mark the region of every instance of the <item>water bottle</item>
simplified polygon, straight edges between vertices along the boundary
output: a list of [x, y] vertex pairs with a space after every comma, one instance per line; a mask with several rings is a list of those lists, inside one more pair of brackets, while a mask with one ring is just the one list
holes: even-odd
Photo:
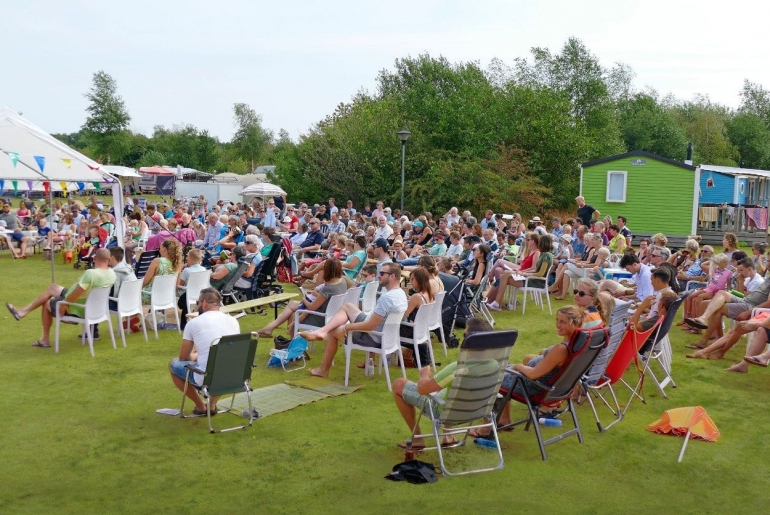
[[369, 357], [371, 358], [367, 358], [365, 369], [365, 376], [373, 376], [374, 374], [374, 362], [373, 358]]
[[562, 420], [558, 419], [548, 418], [539, 418], [539, 421], [540, 425], [546, 426], [557, 427], [561, 427], [563, 423]]
[[493, 440], [488, 439], [484, 438], [476, 438], [475, 440], [474, 438], [474, 443], [479, 446], [482, 447], [495, 450], [498, 448], [497, 443]]

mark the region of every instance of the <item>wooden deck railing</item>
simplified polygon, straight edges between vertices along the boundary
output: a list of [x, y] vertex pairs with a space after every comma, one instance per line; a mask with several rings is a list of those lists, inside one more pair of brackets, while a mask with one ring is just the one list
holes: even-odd
[[717, 206], [713, 207], [699, 206], [698, 215], [698, 233], [718, 233], [731, 232], [737, 235], [760, 233], [768, 233], [768, 208]]

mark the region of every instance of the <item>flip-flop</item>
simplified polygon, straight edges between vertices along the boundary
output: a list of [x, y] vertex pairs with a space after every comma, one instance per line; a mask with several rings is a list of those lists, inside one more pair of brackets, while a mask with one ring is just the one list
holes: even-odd
[[15, 319], [16, 321], [20, 321], [21, 318], [18, 313], [16, 309], [12, 304], [8, 303], [4, 304], [8, 310]]
[[686, 347], [685, 348], [696, 350], [701, 350], [707, 348], [704, 346], [699, 346], [695, 344], [688, 344], [684, 346]]
[[260, 330], [255, 333], [260, 337], [267, 338], [272, 338], [272, 332], [268, 333], [263, 331], [264, 330]]
[[694, 318], [685, 318], [685, 323], [686, 323], [692, 327], [699, 329], [707, 329], [708, 325], [701, 322]]
[[706, 356], [701, 355], [697, 355], [694, 353], [690, 354], [686, 354], [685, 356], [686, 358], [697, 359], [708, 359], [708, 357]]
[[752, 365], [754, 365], [767, 368], [769, 364], [761, 362], [759, 359], [754, 356], [747, 356], [743, 358], [743, 362], [744, 361]]
[[38, 341], [33, 342], [31, 345], [34, 347], [46, 348], [50, 348], [51, 346], [50, 344], [44, 343], [38, 340]]
[[479, 438], [486, 439], [492, 436], [492, 432], [488, 433], [489, 434], [483, 435], [481, 434], [478, 429], [473, 428], [468, 431], [468, 435], [473, 438]]
[[406, 449], [411, 447], [412, 450], [417, 450], [417, 451], [426, 449], [424, 444], [421, 444], [413, 445], [412, 446], [410, 438], [406, 440], [398, 443], [397, 446], [398, 447], [402, 449]]
[[455, 440], [451, 442], [442, 442], [441, 445], [442, 448], [446, 448], [458, 445], [459, 441]]

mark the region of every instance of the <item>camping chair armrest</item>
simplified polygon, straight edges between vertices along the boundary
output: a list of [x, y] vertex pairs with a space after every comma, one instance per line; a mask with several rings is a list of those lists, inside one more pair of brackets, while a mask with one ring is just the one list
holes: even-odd
[[108, 297], [108, 301], [109, 300], [116, 302], [118, 301], [118, 298], [116, 297]]
[[446, 404], [446, 400], [441, 398], [438, 394], [440, 392], [434, 392], [427, 395], [432, 401], [440, 405], [442, 405]]
[[189, 363], [185, 365], [185, 368], [191, 371], [202, 375], [205, 374], [205, 371], [201, 370], [194, 364]]
[[[506, 370], [506, 373], [510, 374], [514, 376], [514, 386], [517, 381], [522, 381], [526, 380], [529, 381], [540, 388], [546, 391], [552, 391], [553, 387], [540, 382], [540, 381], [534, 379], [530, 379], [520, 372], [512, 370]], [[512, 384], [511, 391], [514, 387]]]

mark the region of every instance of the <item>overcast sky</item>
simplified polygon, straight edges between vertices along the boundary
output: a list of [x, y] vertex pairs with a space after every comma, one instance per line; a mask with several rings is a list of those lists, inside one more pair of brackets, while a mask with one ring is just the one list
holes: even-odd
[[105, 70], [117, 83], [132, 118], [132, 130], [150, 135], [154, 125], [193, 124], [226, 141], [232, 137], [232, 103], [245, 102], [263, 116], [263, 125], [276, 132], [283, 127], [295, 138], [361, 89], [374, 90], [377, 73], [402, 57], [426, 53], [455, 61], [479, 61], [484, 69], [494, 57], [511, 64], [515, 57], [528, 57], [531, 46], [546, 47], [557, 54], [568, 37], [576, 36], [608, 67], [619, 61], [634, 68], [636, 88], [648, 86], [687, 100], [697, 93], [708, 94], [712, 100], [736, 108], [744, 78], [770, 88], [770, 64], [765, 37], [770, 8], [766, 2], [736, 0], [718, 3], [672, 0], [626, 1], [622, 0], [468, 1], [303, 1], [143, 0], [99, 2], [48, 0], [0, 0], [0, 66], [0, 106], [9, 106], [49, 132], [76, 132], [85, 121], [86, 93], [94, 71]]

